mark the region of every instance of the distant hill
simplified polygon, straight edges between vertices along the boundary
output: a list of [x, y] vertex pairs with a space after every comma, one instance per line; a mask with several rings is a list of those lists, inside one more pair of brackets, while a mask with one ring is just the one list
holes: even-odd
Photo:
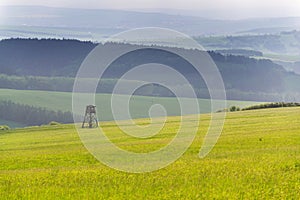
[[[71, 91], [73, 78], [87, 54], [98, 44], [90, 42], [83, 42], [75, 40], [33, 39], [9, 39], [0, 41], [0, 73], [6, 74], [0, 77], [1, 88], [22, 89], [36, 89], [56, 91]], [[293, 93], [299, 91], [300, 76], [286, 71], [283, 67], [268, 60], [259, 60], [242, 56], [227, 55], [223, 55], [213, 52], [209, 52], [211, 56], [217, 65], [225, 82], [226, 89], [232, 93], [230, 95], [232, 99], [253, 100], [266, 101], [272, 99], [267, 97], [261, 98], [259, 93], [268, 94], [277, 94], [282, 97], [281, 93], [285, 93], [289, 92]], [[183, 60], [167, 52], [162, 52], [158, 50], [147, 48], [136, 52], [133, 52], [121, 57], [114, 62], [106, 73], [104, 78], [111, 80], [117, 79], [125, 72], [133, 67], [141, 64], [162, 62], [165, 64], [173, 67], [188, 77], [191, 82], [200, 90], [206, 87], [202, 78], [198, 75], [190, 64]], [[105, 92], [109, 93], [113, 87], [114, 81], [108, 81], [106, 89], [98, 92]], [[160, 89], [157, 95], [164, 96], [170, 96]], [[204, 93], [199, 93], [199, 97], [206, 98], [208, 94]], [[43, 76], [49, 78], [31, 78], [27, 76]], [[236, 95], [240, 92], [248, 93], [246, 96]], [[110, 44], [113, 45], [126, 45], [124, 44]], [[60, 78], [50, 78], [52, 77], [62, 77]], [[141, 95], [146, 94], [141, 91]], [[67, 79], [64, 77], [71, 77]]]
[[206, 37], [196, 37], [195, 39], [202, 45], [207, 49], [213, 50], [218, 49], [225, 50], [223, 49], [232, 50], [238, 49], [260, 51], [266, 56], [269, 54], [273, 54], [278, 55], [278, 58], [282, 58], [290, 56], [298, 56], [300, 61], [300, 31], [293, 30], [295, 31], [289, 31], [271, 34], [249, 35], [224, 36], [212, 37], [214, 36]]
[[230, 55], [245, 56], [247, 57], [258, 56], [262, 57], [263, 55], [263, 53], [259, 51], [243, 49], [221, 49], [219, 50], [214, 50], [214, 52], [226, 55]]
[[10, 39], [6, 40], [0, 41], [0, 73], [11, 75], [20, 75], [49, 76], [75, 76], [76, 73], [82, 61], [97, 44], [90, 42], [83, 42], [75, 40], [67, 40], [45, 39], [40, 40], [36, 39]]
[[59, 38], [63, 37], [68, 38], [75, 38], [79, 39], [83, 38], [94, 39], [98, 39], [106, 35], [134, 28], [149, 27], [161, 27], [174, 29], [190, 35], [219, 35], [239, 33], [257, 29], [272, 30], [284, 30], [286, 31], [300, 28], [300, 17], [276, 18], [248, 19], [244, 20], [222, 20], [208, 19], [199, 17], [158, 13], [152, 12], [138, 12], [117, 10], [85, 9], [55, 8], [51, 7], [31, 6], [6, 6], [1, 9], [4, 13], [1, 17], [0, 25], [3, 25], [0, 29], [0, 37], [14, 36], [35, 37], [41, 36]]

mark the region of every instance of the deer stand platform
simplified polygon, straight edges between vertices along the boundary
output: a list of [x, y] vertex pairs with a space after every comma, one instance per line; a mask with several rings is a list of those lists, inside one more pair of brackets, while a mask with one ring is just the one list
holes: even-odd
[[[98, 127], [98, 122], [96, 112], [96, 106], [92, 105], [88, 105], [86, 108], [84, 120], [82, 124], [82, 128], [94, 128]], [[85, 125], [87, 124], [88, 126]]]

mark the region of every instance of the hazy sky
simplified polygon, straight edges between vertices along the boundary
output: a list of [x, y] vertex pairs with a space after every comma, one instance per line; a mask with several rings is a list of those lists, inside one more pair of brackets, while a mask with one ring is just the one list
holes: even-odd
[[225, 18], [238, 18], [261, 17], [271, 17], [294, 16], [300, 16], [300, 0], [0, 0], [0, 5], [39, 5], [59, 7], [86, 8], [114, 9], [137, 10], [141, 9], [142, 10], [168, 9], [191, 10], [193, 15], [197, 14], [201, 16], [209, 14], [211, 18], [215, 14], [218, 19], [221, 15]]

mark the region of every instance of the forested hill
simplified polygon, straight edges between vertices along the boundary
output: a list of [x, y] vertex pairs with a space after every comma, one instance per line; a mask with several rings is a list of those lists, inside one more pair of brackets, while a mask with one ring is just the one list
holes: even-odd
[[[52, 77], [56, 76], [70, 77], [74, 77], [80, 65], [89, 52], [98, 44], [90, 42], [84, 42], [75, 40], [35, 39], [10, 39], [0, 41], [0, 73], [8, 75], [23, 76], [48, 76]], [[299, 83], [300, 77], [292, 73], [287, 72], [280, 66], [268, 60], [258, 60], [241, 56], [237, 56], [229, 55], [225, 56], [214, 52], [209, 52], [213, 59], [216, 63], [222, 75], [227, 89], [249, 92], [279, 93], [284, 91], [288, 91], [292, 92], [296, 90], [295, 85], [300, 85], [295, 83]], [[146, 49], [135, 53], [129, 54], [124, 58], [115, 63], [115, 66], [108, 72], [107, 77], [112, 78], [117, 77], [131, 67], [146, 62], [151, 63], [161, 60], [168, 60], [164, 63], [181, 70], [181, 72], [190, 76], [194, 76], [194, 71], [189, 67], [187, 62], [180, 60], [175, 56], [166, 52], [161, 52], [151, 49]], [[125, 44], [115, 44], [118, 45], [127, 45]]]
[[87, 55], [97, 44], [90, 42], [84, 42], [76, 40], [67, 40], [45, 39], [40, 40], [36, 39], [9, 39], [0, 41], [0, 73], [11, 75], [23, 75], [46, 76], [74, 76], [80, 65], [83, 60]]

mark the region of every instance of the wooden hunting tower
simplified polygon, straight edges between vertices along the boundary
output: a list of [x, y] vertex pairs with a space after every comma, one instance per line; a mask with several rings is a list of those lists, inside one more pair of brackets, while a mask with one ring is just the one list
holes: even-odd
[[87, 127], [85, 125], [86, 123], [88, 126], [88, 128], [93, 128], [98, 127], [98, 122], [96, 112], [96, 106], [92, 105], [88, 105], [87, 107], [86, 105], [86, 108], [84, 120], [82, 125], [82, 129], [83, 128]]

